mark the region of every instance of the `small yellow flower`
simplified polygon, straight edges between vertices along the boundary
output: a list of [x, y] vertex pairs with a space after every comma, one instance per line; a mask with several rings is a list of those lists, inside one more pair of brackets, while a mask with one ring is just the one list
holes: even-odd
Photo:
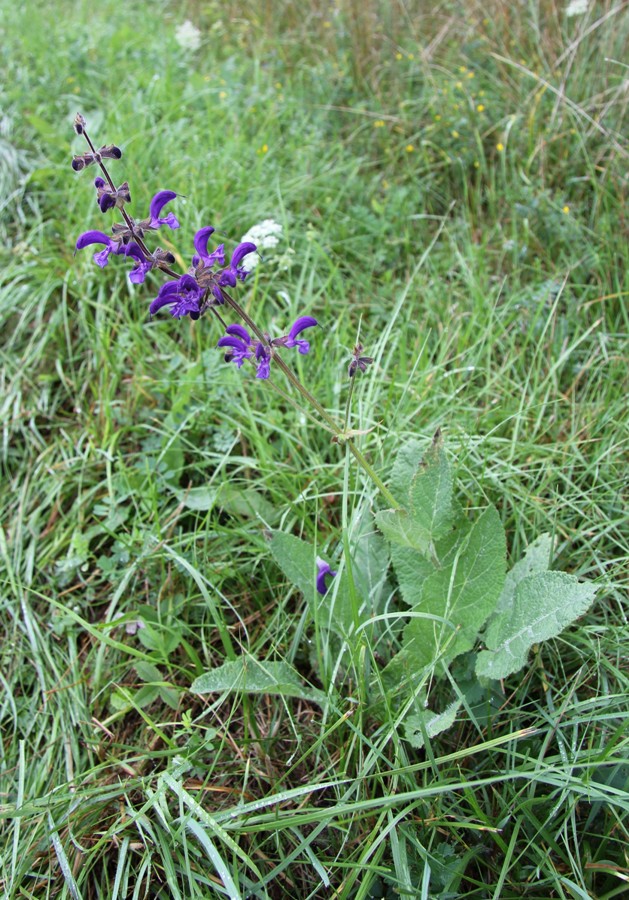
[[471, 72], [468, 72], [466, 77], [469, 79], [471, 79], [475, 77], [475, 73], [473, 71], [469, 71]]
[[478, 104], [476, 108], [479, 113], [481, 113], [485, 110], [485, 106], [481, 103], [479, 104]]
[[467, 71], [467, 67], [465, 66], [460, 66], [459, 68], [459, 72], [461, 73], [465, 73]]
[[456, 88], [461, 89], [463, 88], [463, 82], [461, 81], [457, 81], [455, 85]]
[[459, 138], [459, 133], [457, 132], [459, 131], [453, 130], [451, 132], [452, 137], [456, 139], [457, 138]]
[[414, 54], [412, 53], [407, 54], [407, 60], [413, 60], [414, 58]]
[[401, 52], [397, 52], [395, 55], [396, 60], [400, 61], [401, 60], [403, 59], [403, 55]]
[[274, 83], [274, 85], [277, 90], [281, 90], [282, 88], [282, 83], [278, 81]]
[[562, 208], [562, 212], [567, 215], [570, 213], [570, 208], [568, 205], [564, 205]]
[[499, 152], [503, 152], [504, 150], [504, 146], [500, 141], [496, 146], [496, 150]]
[[440, 114], [434, 114], [436, 115], [434, 117], [435, 121], [440, 121], [441, 119], [442, 118]]
[[478, 94], [479, 97], [483, 97], [485, 96], [485, 92], [484, 90], [480, 90]]
[[227, 98], [227, 92], [223, 91], [220, 91], [218, 97], [219, 95], [219, 99], [223, 100]]
[[323, 22], [323, 27], [327, 29], [331, 28], [331, 22], [326, 20], [326, 21]]
[[455, 111], [458, 111], [460, 108], [460, 104], [457, 103], [456, 105], [455, 103], [453, 107]]
[[480, 166], [480, 164], [478, 160], [475, 160], [473, 166], [474, 164], [474, 168], [478, 169]]
[[409, 143], [409, 144], [406, 145], [405, 150], [407, 153], [411, 153], [415, 150], [414, 145]]
[[381, 128], [385, 126], [385, 121], [380, 119], [375, 121], [374, 120], [373, 127], [377, 128]]
[[261, 146], [257, 152], [260, 156], [267, 153], [269, 149], [267, 144], [266, 143]]

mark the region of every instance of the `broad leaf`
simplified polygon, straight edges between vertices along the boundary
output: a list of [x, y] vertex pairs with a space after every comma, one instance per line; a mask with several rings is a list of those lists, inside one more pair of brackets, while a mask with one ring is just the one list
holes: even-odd
[[530, 648], [535, 644], [556, 636], [589, 608], [595, 596], [597, 589], [595, 585], [579, 582], [575, 576], [566, 573], [550, 571], [523, 577], [517, 584], [512, 607], [497, 615], [487, 631], [485, 642], [488, 649], [478, 654], [476, 672], [479, 677], [498, 679], [504, 678], [525, 666]]
[[441, 713], [435, 713], [428, 710], [421, 713], [415, 713], [406, 717], [403, 724], [406, 738], [414, 748], [420, 749], [424, 746], [426, 737], [431, 738], [436, 736], [451, 727], [454, 723], [462, 702], [461, 700], [455, 700]]
[[404, 629], [404, 646], [415, 669], [420, 670], [440, 656], [448, 663], [458, 655], [473, 647], [480, 630], [494, 609], [505, 581], [506, 551], [504, 529], [495, 508], [490, 506], [480, 516], [456, 550], [453, 560], [446, 566], [435, 571], [424, 581], [419, 604], [414, 605], [415, 610], [434, 618], [413, 618]]
[[[405, 509], [382, 511], [376, 515], [377, 524], [387, 539], [393, 543], [414, 548], [427, 554], [436, 540], [445, 536], [453, 526], [457, 510], [453, 502], [453, 482], [451, 470], [445, 454], [438, 441], [434, 443], [422, 461], [417, 464], [415, 473], [406, 484]], [[410, 461], [405, 457], [404, 465], [399, 465], [394, 479], [400, 489], [403, 476], [407, 477], [411, 470]]]
[[[354, 626], [347, 578], [345, 572], [333, 578], [327, 577], [327, 593], [321, 596], [316, 590], [316, 577], [317, 571], [315, 550], [311, 544], [292, 535], [276, 532], [273, 536], [270, 544], [272, 553], [285, 575], [303, 594], [310, 607], [313, 617], [321, 627], [334, 632], [344, 638]], [[326, 559], [334, 567], [333, 561]]]
[[261, 662], [249, 656], [241, 656], [201, 675], [193, 682], [190, 689], [192, 693], [201, 694], [211, 693], [240, 692], [251, 694], [270, 694], [301, 698], [323, 704], [326, 698], [323, 692], [305, 686], [297, 672], [287, 663], [279, 661]]
[[496, 606], [496, 614], [506, 611], [512, 608], [517, 585], [524, 577], [548, 571], [549, 567], [552, 548], [552, 537], [545, 532], [528, 546], [522, 559], [516, 562], [507, 574], [501, 595]]

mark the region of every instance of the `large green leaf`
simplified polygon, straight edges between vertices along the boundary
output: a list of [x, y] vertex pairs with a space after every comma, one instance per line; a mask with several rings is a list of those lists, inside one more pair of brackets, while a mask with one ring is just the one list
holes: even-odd
[[504, 584], [506, 563], [506, 546], [503, 526], [494, 507], [489, 507], [481, 515], [455, 550], [454, 557], [449, 564], [436, 570], [424, 580], [419, 603], [413, 608], [429, 618], [414, 617], [405, 628], [403, 648], [411, 665], [418, 671], [440, 656], [448, 662], [472, 647], [482, 626], [493, 611]]
[[[421, 462], [416, 467], [416, 471], [406, 484], [405, 509], [380, 511], [376, 516], [377, 524], [387, 539], [393, 543], [410, 547], [427, 554], [436, 540], [445, 536], [453, 526], [456, 510], [453, 500], [453, 478], [447, 458], [438, 440], [432, 446]], [[395, 479], [399, 490], [402, 486], [403, 475], [409, 476], [411, 469], [410, 461], [405, 458], [405, 465], [399, 465]]]
[[323, 704], [326, 699], [323, 692], [305, 686], [299, 675], [288, 663], [279, 661], [259, 661], [249, 656], [242, 656], [235, 660], [226, 662], [196, 678], [190, 688], [192, 693], [201, 694], [210, 693], [241, 692], [251, 694], [272, 694], [299, 698]]
[[522, 668], [526, 663], [529, 650], [535, 644], [555, 636], [585, 612], [593, 601], [597, 588], [593, 584], [580, 583], [575, 576], [566, 573], [549, 571], [527, 576], [518, 581], [511, 607], [496, 615], [485, 637], [486, 650], [478, 654], [476, 672], [479, 677], [498, 679], [506, 677]]
[[310, 607], [312, 615], [320, 626], [345, 638], [353, 626], [353, 617], [347, 578], [345, 572], [334, 578], [327, 577], [327, 593], [321, 596], [316, 590], [316, 554], [313, 545], [292, 535], [281, 532], [275, 532], [271, 541], [271, 551], [280, 567], [289, 580], [302, 592]]

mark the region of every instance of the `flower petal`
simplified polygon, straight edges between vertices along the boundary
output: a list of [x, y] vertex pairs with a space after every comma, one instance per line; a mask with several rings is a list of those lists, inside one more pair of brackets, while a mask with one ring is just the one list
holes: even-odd
[[100, 243], [107, 246], [112, 243], [111, 238], [106, 234], [101, 231], [93, 230], [84, 233], [80, 235], [76, 242], [76, 249], [79, 250], [89, 245], [96, 243]]
[[208, 256], [207, 249], [207, 245], [209, 238], [215, 229], [211, 226], [206, 226], [196, 232], [193, 242], [196, 252], [200, 258], [204, 259]]
[[165, 205], [178, 196], [174, 191], [163, 190], [154, 195], [150, 203], [149, 211], [149, 215], [152, 221], [158, 219], [162, 210]]
[[250, 253], [255, 252], [257, 248], [255, 244], [251, 242], [245, 242], [238, 245], [233, 252], [230, 263], [230, 268], [234, 271], [243, 258]]
[[236, 323], [231, 325], [226, 328], [226, 333], [230, 335], [234, 335], [238, 337], [242, 340], [247, 344], [251, 344], [251, 338], [247, 330], [240, 324]]
[[[297, 319], [290, 329], [288, 337], [292, 343], [297, 336], [297, 335], [307, 328], [312, 327], [318, 324], [317, 320], [311, 316], [302, 316]], [[295, 344], [287, 342], [287, 346], [292, 346]]]
[[338, 571], [333, 571], [328, 563], [318, 557], [317, 557], [316, 561], [318, 572], [316, 579], [316, 590], [321, 596], [325, 595], [328, 589], [325, 582], [325, 576], [329, 575], [332, 577], [336, 577]]

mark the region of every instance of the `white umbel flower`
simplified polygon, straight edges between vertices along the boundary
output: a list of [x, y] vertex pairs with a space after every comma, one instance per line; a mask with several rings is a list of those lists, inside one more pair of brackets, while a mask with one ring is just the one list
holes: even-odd
[[180, 47], [184, 50], [191, 51], [196, 51], [201, 44], [201, 32], [190, 20], [186, 20], [175, 29], [175, 38]]
[[565, 13], [568, 18], [583, 15], [587, 12], [589, 4], [589, 0], [570, 0], [566, 8]]
[[[272, 219], [266, 219], [261, 222], [251, 227], [248, 231], [242, 238], [242, 242], [253, 242], [259, 250], [271, 250], [277, 246], [283, 234], [283, 226], [279, 223]], [[250, 253], [243, 263], [245, 269], [249, 272], [253, 270], [259, 262], [261, 257], [258, 253]]]

